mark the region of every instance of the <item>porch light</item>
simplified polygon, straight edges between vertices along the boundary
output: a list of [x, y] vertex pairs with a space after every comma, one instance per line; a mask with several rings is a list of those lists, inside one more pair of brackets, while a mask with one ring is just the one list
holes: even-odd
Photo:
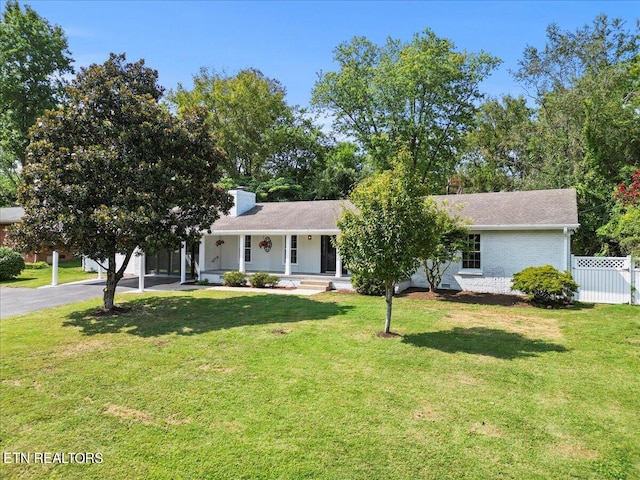
[[308, 240], [312, 240], [312, 235], [308, 235]]

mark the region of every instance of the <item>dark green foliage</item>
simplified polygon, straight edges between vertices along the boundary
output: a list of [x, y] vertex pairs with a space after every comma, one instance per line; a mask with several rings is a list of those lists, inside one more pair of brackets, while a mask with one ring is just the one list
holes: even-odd
[[244, 273], [235, 270], [233, 271], [225, 272], [223, 275], [223, 282], [225, 286], [240, 287], [247, 285], [247, 280]]
[[[221, 179], [218, 167], [224, 157], [206, 126], [206, 112], [199, 108], [184, 109], [180, 118], [172, 115], [160, 101], [163, 91], [157, 82], [158, 71], [146, 67], [143, 60], [128, 64], [124, 55], [111, 54], [106, 62], [83, 69], [68, 89], [69, 102], [56, 110], [48, 110], [30, 133], [31, 142], [27, 149], [27, 163], [22, 173], [23, 183], [18, 191], [19, 201], [26, 211], [22, 223], [16, 227], [15, 237], [22, 249], [38, 251], [47, 248], [62, 248], [74, 255], [85, 255], [102, 263], [108, 273], [103, 308], [112, 311], [115, 288], [136, 248], [149, 253], [165, 248], [172, 248], [184, 241], [194, 242], [220, 215], [232, 206], [232, 198], [216, 183]], [[123, 267], [116, 269], [116, 253], [124, 256]]]
[[0, 247], [0, 280], [8, 280], [17, 276], [25, 269], [25, 262], [21, 255], [8, 247]]
[[569, 271], [561, 272], [549, 265], [534, 267], [529, 267], [517, 273], [513, 277], [512, 290], [517, 290], [533, 296], [532, 300], [536, 303], [547, 305], [559, 300], [564, 301], [568, 301], [577, 291], [579, 286], [573, 279]]
[[279, 278], [266, 272], [257, 272], [250, 277], [250, 281], [252, 286], [256, 288], [262, 288], [269, 287], [273, 288], [279, 283]]
[[385, 296], [385, 285], [382, 280], [374, 279], [368, 277], [360, 274], [353, 273], [351, 276], [351, 282], [353, 287], [359, 294], [371, 296]]
[[9, 0], [0, 19], [0, 185], [3, 191], [0, 195], [0, 204], [12, 204], [16, 198], [16, 189], [20, 181], [20, 169], [25, 159], [25, 149], [28, 143], [28, 130], [45, 110], [54, 108], [63, 94], [64, 75], [73, 72], [71, 65], [72, 61], [64, 33], [59, 26], [52, 26], [47, 20], [42, 18], [27, 4], [23, 11], [17, 1]]

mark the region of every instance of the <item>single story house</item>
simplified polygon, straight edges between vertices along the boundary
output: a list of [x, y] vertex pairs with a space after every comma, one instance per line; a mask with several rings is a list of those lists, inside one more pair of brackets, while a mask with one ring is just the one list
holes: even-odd
[[[7, 246], [6, 237], [9, 226], [20, 222], [24, 214], [24, 209], [21, 207], [4, 207], [0, 209], [0, 246]], [[47, 261], [48, 263], [52, 263], [53, 250], [46, 250], [48, 251], [23, 253], [22, 256], [25, 261], [34, 263], [40, 261]], [[73, 259], [67, 252], [59, 252], [59, 259]]]
[[[238, 189], [229, 192], [235, 201], [232, 211], [214, 223], [210, 233], [205, 233], [199, 244], [184, 246], [179, 250], [132, 258], [127, 272], [137, 275], [141, 270], [151, 274], [179, 274], [183, 282], [189, 277], [219, 282], [223, 273], [232, 270], [247, 272], [268, 271], [281, 277], [283, 284], [298, 285], [302, 279], [321, 278], [332, 282], [334, 289], [351, 289], [349, 275], [330, 239], [339, 233], [336, 223], [343, 209], [349, 206], [348, 201], [336, 200], [256, 203], [254, 193]], [[448, 267], [442, 279], [441, 288], [491, 293], [509, 293], [513, 274], [527, 267], [549, 264], [560, 270], [569, 270], [571, 261], [570, 242], [572, 233], [578, 228], [576, 191], [569, 189], [505, 192], [435, 196], [436, 201], [449, 207], [468, 222], [470, 243], [474, 248]], [[399, 287], [428, 287], [423, 270], [418, 272]]]

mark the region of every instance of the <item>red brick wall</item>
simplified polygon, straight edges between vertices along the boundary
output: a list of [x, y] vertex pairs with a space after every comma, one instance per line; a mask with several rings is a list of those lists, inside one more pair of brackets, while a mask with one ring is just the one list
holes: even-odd
[[[22, 256], [25, 262], [29, 262], [33, 263], [39, 261], [47, 261], [52, 254], [52, 250], [47, 250], [36, 254], [32, 252], [26, 253], [22, 253]], [[0, 224], [0, 246], [5, 246], [5, 240], [7, 233], [8, 224]], [[59, 251], [59, 257], [61, 261], [66, 260], [70, 260], [74, 258], [67, 252], [63, 251]]]

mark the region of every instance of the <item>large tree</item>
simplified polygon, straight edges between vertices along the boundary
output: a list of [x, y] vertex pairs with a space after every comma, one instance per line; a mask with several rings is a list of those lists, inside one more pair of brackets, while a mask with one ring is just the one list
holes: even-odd
[[210, 113], [208, 124], [219, 140], [219, 145], [227, 155], [223, 167], [225, 176], [230, 179], [229, 183], [250, 185], [262, 191], [272, 189], [274, 180], [281, 178], [278, 182], [292, 187], [280, 189], [281, 199], [297, 199], [301, 191], [310, 188], [307, 184], [313, 173], [313, 168], [321, 159], [325, 149], [324, 136], [302, 109], [288, 105], [285, 99], [286, 91], [279, 81], [268, 77], [256, 69], [245, 69], [232, 76], [202, 68], [193, 79], [193, 86], [190, 90], [181, 85], [168, 97], [179, 110], [197, 105], [206, 108]]
[[56, 106], [63, 91], [64, 75], [73, 72], [72, 61], [64, 33], [59, 26], [53, 26], [27, 5], [23, 11], [17, 1], [8, 0], [0, 21], [0, 186], [4, 191], [0, 198], [5, 204], [15, 200], [15, 191], [19, 181], [19, 172], [24, 162], [25, 150], [28, 140], [28, 130], [45, 110]]
[[[159, 102], [163, 90], [157, 85], [157, 72], [145, 66], [144, 60], [128, 64], [124, 55], [111, 55], [106, 62], [83, 69], [68, 89], [69, 101], [65, 106], [45, 113], [32, 130], [19, 198], [26, 214], [14, 235], [22, 248], [37, 250], [44, 247], [62, 248], [76, 255], [85, 255], [100, 262], [107, 269], [107, 283], [104, 294], [104, 310], [113, 310], [115, 288], [136, 248], [149, 252], [185, 241], [195, 241], [220, 215], [231, 207], [233, 199], [216, 184], [220, 177], [218, 166], [224, 158], [206, 127], [206, 113], [202, 109], [184, 110], [181, 118], [174, 117]], [[125, 255], [122, 267], [116, 265], [117, 253]]]
[[477, 54], [457, 51], [450, 40], [440, 38], [428, 29], [407, 42], [389, 38], [384, 46], [377, 46], [365, 37], [357, 37], [336, 47], [334, 59], [339, 66], [338, 70], [321, 74], [314, 88], [312, 101], [318, 107], [329, 110], [334, 116], [334, 125], [338, 132], [356, 139], [374, 161], [378, 169], [390, 168], [388, 160], [404, 149], [409, 153], [411, 171], [432, 191], [443, 189], [449, 176], [453, 171], [463, 136], [473, 122], [477, 101], [481, 96], [478, 84], [500, 63], [498, 59], [483, 52]]
[[419, 253], [427, 251], [434, 240], [432, 229], [434, 209], [433, 204], [424, 201], [423, 193], [414, 176], [404, 164], [409, 161], [404, 155], [400, 160], [396, 160], [392, 169], [377, 174], [366, 179], [354, 189], [350, 197], [355, 209], [345, 209], [338, 223], [340, 231], [336, 241], [338, 251], [342, 257], [346, 267], [360, 277], [372, 281], [381, 281], [385, 287], [386, 313], [384, 333], [390, 333], [394, 287], [398, 282], [411, 276], [419, 266]]
[[533, 118], [534, 110], [527, 106], [525, 98], [521, 96], [517, 98], [505, 95], [501, 100], [491, 99], [481, 104], [476, 117], [476, 125], [467, 133], [458, 171], [461, 178], [463, 190], [468, 193], [515, 190], [521, 187], [523, 180], [526, 179], [534, 161], [531, 152], [534, 123]]
[[630, 170], [640, 165], [640, 118], [638, 114], [640, 90], [640, 23], [628, 29], [623, 21], [600, 15], [592, 23], [574, 31], [563, 31], [554, 23], [547, 28], [547, 42], [543, 49], [530, 46], [526, 49], [516, 76], [531, 93], [537, 103], [536, 122], [530, 146], [536, 157], [520, 188], [558, 188], [575, 187], [578, 192], [581, 227], [575, 237], [576, 251], [587, 254], [594, 254], [606, 247], [596, 235], [597, 228], [609, 219], [615, 205], [610, 200], [610, 193], [618, 183], [624, 181]]

